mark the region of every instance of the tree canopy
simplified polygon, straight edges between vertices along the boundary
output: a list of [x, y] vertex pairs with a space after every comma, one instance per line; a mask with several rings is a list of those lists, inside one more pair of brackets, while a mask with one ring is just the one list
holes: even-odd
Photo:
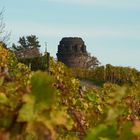
[[40, 56], [40, 53], [38, 48], [42, 46], [40, 45], [38, 39], [35, 35], [31, 35], [29, 36], [23, 37], [25, 36], [20, 37], [18, 41], [18, 45], [17, 45], [13, 43], [12, 45], [12, 49], [15, 53], [18, 58], [31, 58]]
[[12, 47], [12, 49], [15, 51], [23, 50], [29, 48], [38, 48], [42, 46], [39, 44], [38, 38], [34, 35], [29, 35], [31, 36], [27, 36], [25, 37], [23, 36], [19, 38], [18, 45], [15, 45], [13, 42]]

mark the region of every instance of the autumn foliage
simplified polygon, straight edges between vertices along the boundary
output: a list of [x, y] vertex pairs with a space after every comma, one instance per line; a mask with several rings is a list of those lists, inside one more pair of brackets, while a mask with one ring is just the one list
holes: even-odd
[[116, 140], [138, 140], [140, 136], [140, 83], [138, 78], [133, 80], [133, 84], [129, 85], [129, 83], [122, 85], [114, 84], [110, 82], [104, 83], [103, 87], [99, 87], [83, 90], [78, 79], [73, 77], [72, 71], [66, 67], [61, 63], [51, 59], [50, 72], [43, 72], [39, 71], [33, 72], [25, 65], [18, 62], [16, 58], [12, 52], [6, 49], [0, 44], [0, 140], [71, 140]]

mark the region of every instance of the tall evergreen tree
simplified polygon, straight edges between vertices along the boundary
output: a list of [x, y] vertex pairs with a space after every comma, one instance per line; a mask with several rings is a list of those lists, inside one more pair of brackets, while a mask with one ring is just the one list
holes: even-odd
[[32, 35], [28, 36], [24, 37], [24, 36], [19, 38], [18, 45], [15, 45], [13, 42], [12, 47], [12, 49], [15, 53], [18, 58], [27, 57], [36, 57], [40, 55], [39, 48], [40, 47], [42, 46], [40, 45], [38, 39], [35, 35]]
[[27, 39], [27, 44], [29, 48], [33, 48], [33, 47], [37, 48], [41, 47], [39, 43], [38, 39], [35, 35], [31, 35], [26, 37]]
[[23, 36], [24, 37], [20, 37], [18, 42], [20, 45], [20, 47], [25, 49], [28, 48], [28, 45], [25, 37]]
[[35, 35], [32, 35], [28, 36], [24, 37], [24, 36], [19, 38], [18, 44], [20, 45], [16, 45], [14, 44], [12, 45], [12, 49], [17, 51], [20, 50], [31, 48], [38, 48], [42, 46], [40, 45], [38, 39]]

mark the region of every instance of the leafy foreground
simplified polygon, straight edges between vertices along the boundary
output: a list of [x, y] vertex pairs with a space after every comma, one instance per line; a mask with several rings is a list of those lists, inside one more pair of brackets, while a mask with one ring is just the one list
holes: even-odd
[[120, 86], [115, 84], [107, 83], [106, 82], [102, 88], [95, 88], [83, 90], [80, 86], [79, 81], [72, 76], [71, 71], [62, 64], [51, 60], [51, 74], [39, 71], [35, 72], [30, 71], [25, 65], [18, 62], [14, 55], [0, 44], [0, 140], [81, 140], [79, 139], [88, 140], [136, 140], [140, 139], [140, 83], [138, 80], [131, 86], [126, 85]]

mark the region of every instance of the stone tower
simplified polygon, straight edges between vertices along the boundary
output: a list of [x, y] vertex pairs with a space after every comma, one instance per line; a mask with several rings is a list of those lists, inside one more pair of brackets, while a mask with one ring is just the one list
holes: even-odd
[[[75, 67], [82, 68], [87, 68], [91, 65], [90, 62], [91, 64], [91, 59], [93, 59], [93, 57], [89, 56], [88, 52], [87, 54], [86, 46], [83, 40], [81, 39], [83, 38], [75, 37], [65, 37], [64, 39], [63, 37], [58, 46], [57, 58], [59, 62], [60, 61], [67, 65], [69, 67], [73, 67], [77, 68]], [[95, 57], [94, 58], [95, 60]]]

